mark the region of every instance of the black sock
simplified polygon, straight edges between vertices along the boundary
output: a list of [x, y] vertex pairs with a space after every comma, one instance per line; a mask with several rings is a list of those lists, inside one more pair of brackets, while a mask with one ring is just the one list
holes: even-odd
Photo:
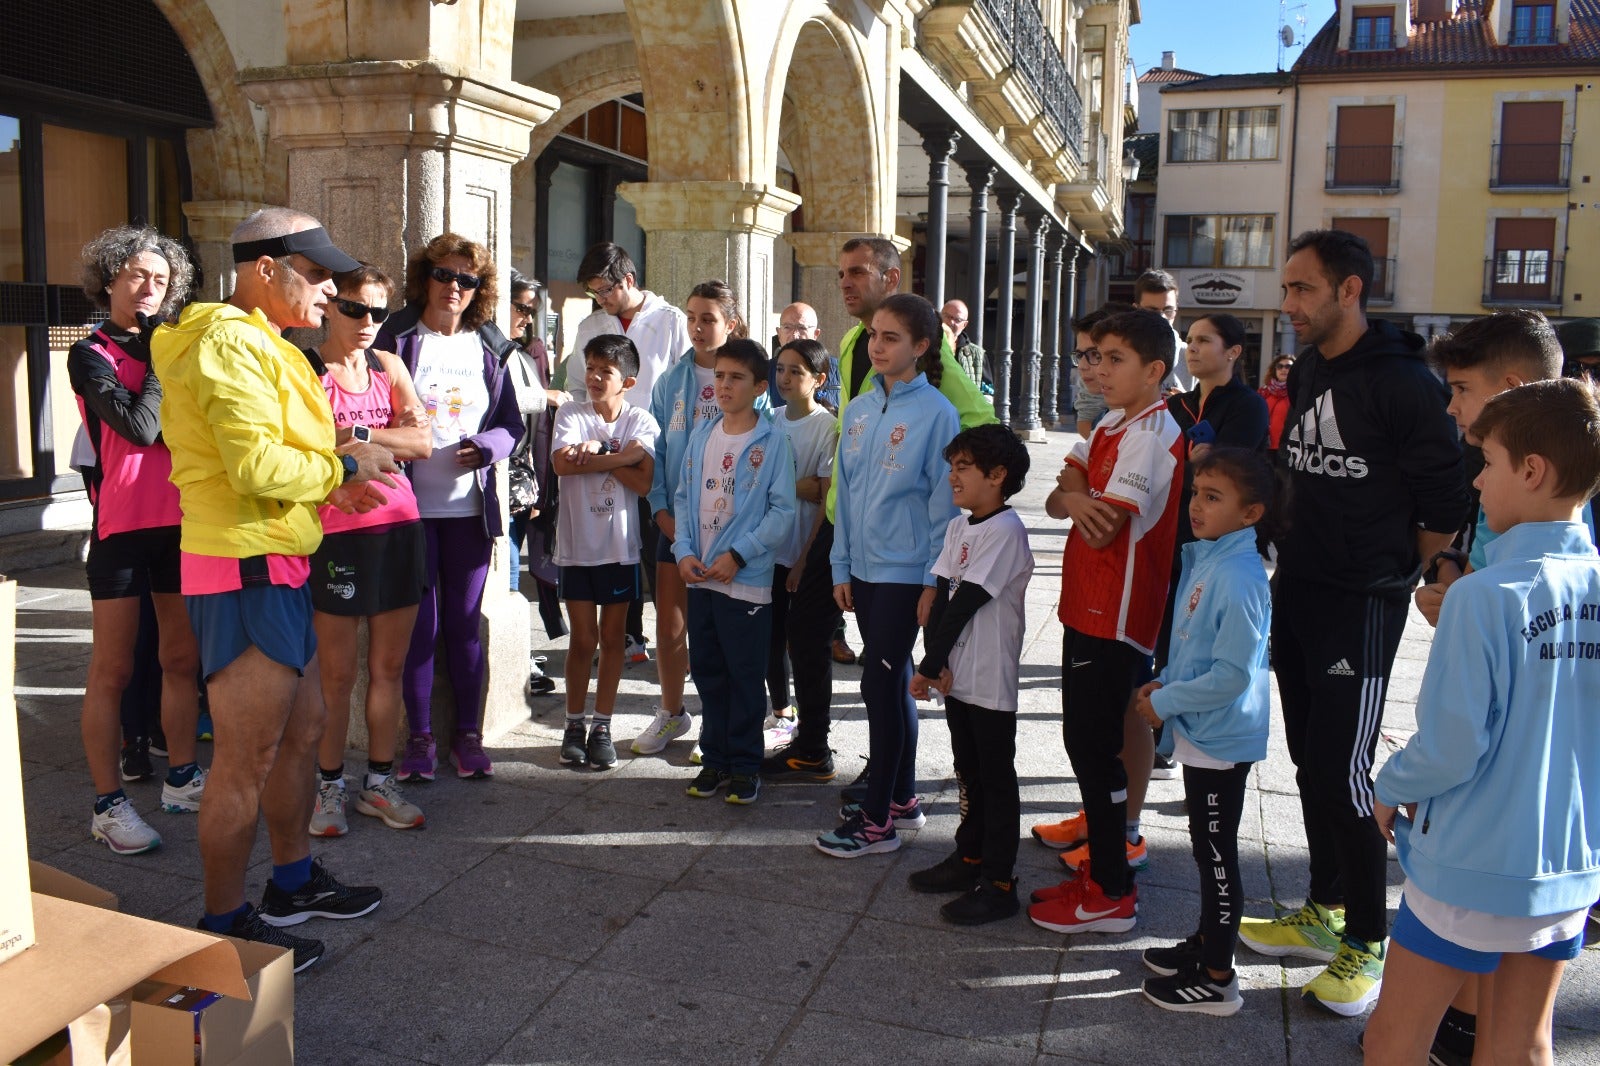
[[393, 760], [381, 762], [369, 759], [367, 771], [370, 775], [375, 775], [381, 777], [386, 777], [393, 771]]
[[326, 769], [319, 767], [319, 774], [322, 781], [327, 782], [333, 782], [342, 780], [344, 773], [344, 766], [342, 762], [335, 769]]
[[1448, 1007], [1436, 1033], [1435, 1044], [1456, 1055], [1469, 1058], [1474, 1052], [1476, 1016], [1453, 1007]]
[[125, 793], [123, 789], [119, 788], [110, 793], [97, 795], [94, 809], [96, 814], [104, 813], [118, 802], [125, 799]]

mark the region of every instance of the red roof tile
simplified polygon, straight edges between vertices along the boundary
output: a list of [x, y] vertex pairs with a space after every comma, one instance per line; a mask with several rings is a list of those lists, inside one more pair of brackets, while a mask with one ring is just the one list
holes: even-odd
[[1482, 0], [1462, 0], [1454, 19], [1436, 23], [1414, 23], [1407, 48], [1382, 51], [1338, 51], [1338, 19], [1337, 14], [1316, 34], [1292, 68], [1298, 73], [1309, 74], [1432, 71], [1491, 65], [1521, 67], [1592, 66], [1600, 62], [1600, 0], [1571, 0], [1569, 44], [1544, 46], [1517, 46], [1495, 43]]
[[1153, 67], [1138, 77], [1138, 83], [1143, 84], [1184, 82], [1206, 77], [1207, 75], [1179, 68], [1171, 68]]

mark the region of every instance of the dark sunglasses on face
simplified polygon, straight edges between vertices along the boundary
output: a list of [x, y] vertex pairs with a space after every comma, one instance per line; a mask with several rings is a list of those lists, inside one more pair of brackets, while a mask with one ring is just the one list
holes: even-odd
[[479, 287], [482, 280], [479, 276], [463, 272], [455, 272], [441, 266], [436, 266], [430, 269], [430, 277], [435, 281], [447, 285], [453, 282], [459, 285], [463, 290], [472, 290]]
[[512, 302], [511, 307], [518, 312], [522, 314], [531, 316], [535, 314], [536, 310], [535, 305]]
[[1274, 365], [1274, 369], [1291, 369], [1293, 364], [1289, 362], [1281, 362]]
[[370, 315], [374, 323], [381, 324], [390, 316], [390, 309], [386, 307], [375, 307], [344, 298], [336, 297], [334, 303], [338, 311], [344, 316], [354, 320], [360, 320]]

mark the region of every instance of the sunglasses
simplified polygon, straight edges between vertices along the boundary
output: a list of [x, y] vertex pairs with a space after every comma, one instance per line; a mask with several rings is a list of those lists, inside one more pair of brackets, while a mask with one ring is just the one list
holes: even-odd
[[465, 290], [473, 290], [478, 288], [483, 281], [478, 275], [462, 272], [455, 272], [441, 266], [436, 266], [430, 269], [430, 277], [441, 284], [447, 285], [453, 282]]
[[1282, 362], [1274, 364], [1274, 369], [1291, 369], [1293, 365], [1291, 362]]
[[1077, 366], [1081, 363], [1086, 363], [1091, 366], [1098, 366], [1102, 360], [1102, 354], [1096, 346], [1084, 349], [1074, 349], [1072, 353], [1073, 365]]
[[334, 302], [337, 309], [343, 316], [355, 320], [360, 320], [368, 316], [372, 317], [373, 323], [382, 324], [391, 314], [389, 307], [378, 307], [343, 298], [335, 297]]
[[535, 314], [536, 310], [536, 306], [532, 304], [526, 304], [518, 303], [513, 301], [510, 306], [518, 312], [522, 314], [531, 316]]

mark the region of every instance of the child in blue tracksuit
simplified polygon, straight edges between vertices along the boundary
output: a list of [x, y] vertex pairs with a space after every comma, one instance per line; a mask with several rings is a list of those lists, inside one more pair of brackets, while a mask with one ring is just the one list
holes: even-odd
[[1482, 443], [1485, 465], [1476, 482], [1487, 523], [1500, 536], [1486, 548], [1486, 566], [1455, 581], [1445, 598], [1417, 704], [1417, 732], [1375, 779], [1374, 818], [1396, 846], [1406, 880], [1378, 1003], [1365, 1039], [1368, 1062], [1423, 1062], [1444, 1009], [1470, 974], [1493, 975], [1480, 979], [1477, 1048], [1499, 1061], [1551, 1061], [1551, 1014], [1564, 964], [1578, 954], [1586, 911], [1600, 890], [1600, 566], [1581, 513], [1600, 482], [1600, 400], [1586, 381], [1556, 380], [1522, 385], [1490, 400], [1470, 430]]
[[1142, 959], [1159, 977], [1143, 981], [1144, 996], [1162, 1009], [1227, 1016], [1243, 1006], [1233, 959], [1243, 901], [1238, 858], [1237, 832], [1252, 764], [1266, 757], [1270, 715], [1267, 653], [1271, 616], [1270, 588], [1260, 554], [1276, 526], [1274, 473], [1263, 455], [1247, 449], [1214, 448], [1191, 460], [1194, 489], [1188, 515], [1197, 540], [1182, 547], [1182, 572], [1172, 614], [1169, 659], [1158, 678], [1138, 689], [1134, 709], [1153, 727], [1166, 726], [1161, 747], [1182, 765], [1193, 855], [1200, 874], [1201, 910], [1198, 931], [1175, 946], [1146, 949]]
[[794, 467], [787, 433], [754, 403], [768, 388], [767, 354], [757, 342], [734, 338], [718, 349], [715, 367], [715, 394], [721, 413], [698, 424], [684, 452], [673, 505], [675, 537], [671, 548], [687, 590], [689, 668], [702, 704], [702, 769], [687, 789], [688, 795], [706, 799], [725, 788], [727, 803], [752, 804], [759, 795], [773, 575], [777, 551], [789, 541], [796, 516]]
[[869, 353], [876, 374], [844, 410], [836, 472], [835, 536], [830, 555], [835, 598], [843, 611], [855, 611], [863, 637], [862, 692], [869, 723], [869, 776], [865, 802], [843, 807], [843, 825], [817, 838], [817, 848], [841, 859], [899, 848], [896, 826], [915, 829], [926, 821], [915, 796], [916, 710], [909, 689], [912, 674], [911, 653], [919, 627], [926, 624], [938, 588], [933, 569], [943, 548], [943, 532], [956, 513], [943, 450], [961, 429], [958, 413], [923, 371], [938, 375], [941, 331], [937, 312], [921, 297], [901, 293], [884, 300], [873, 317]]

